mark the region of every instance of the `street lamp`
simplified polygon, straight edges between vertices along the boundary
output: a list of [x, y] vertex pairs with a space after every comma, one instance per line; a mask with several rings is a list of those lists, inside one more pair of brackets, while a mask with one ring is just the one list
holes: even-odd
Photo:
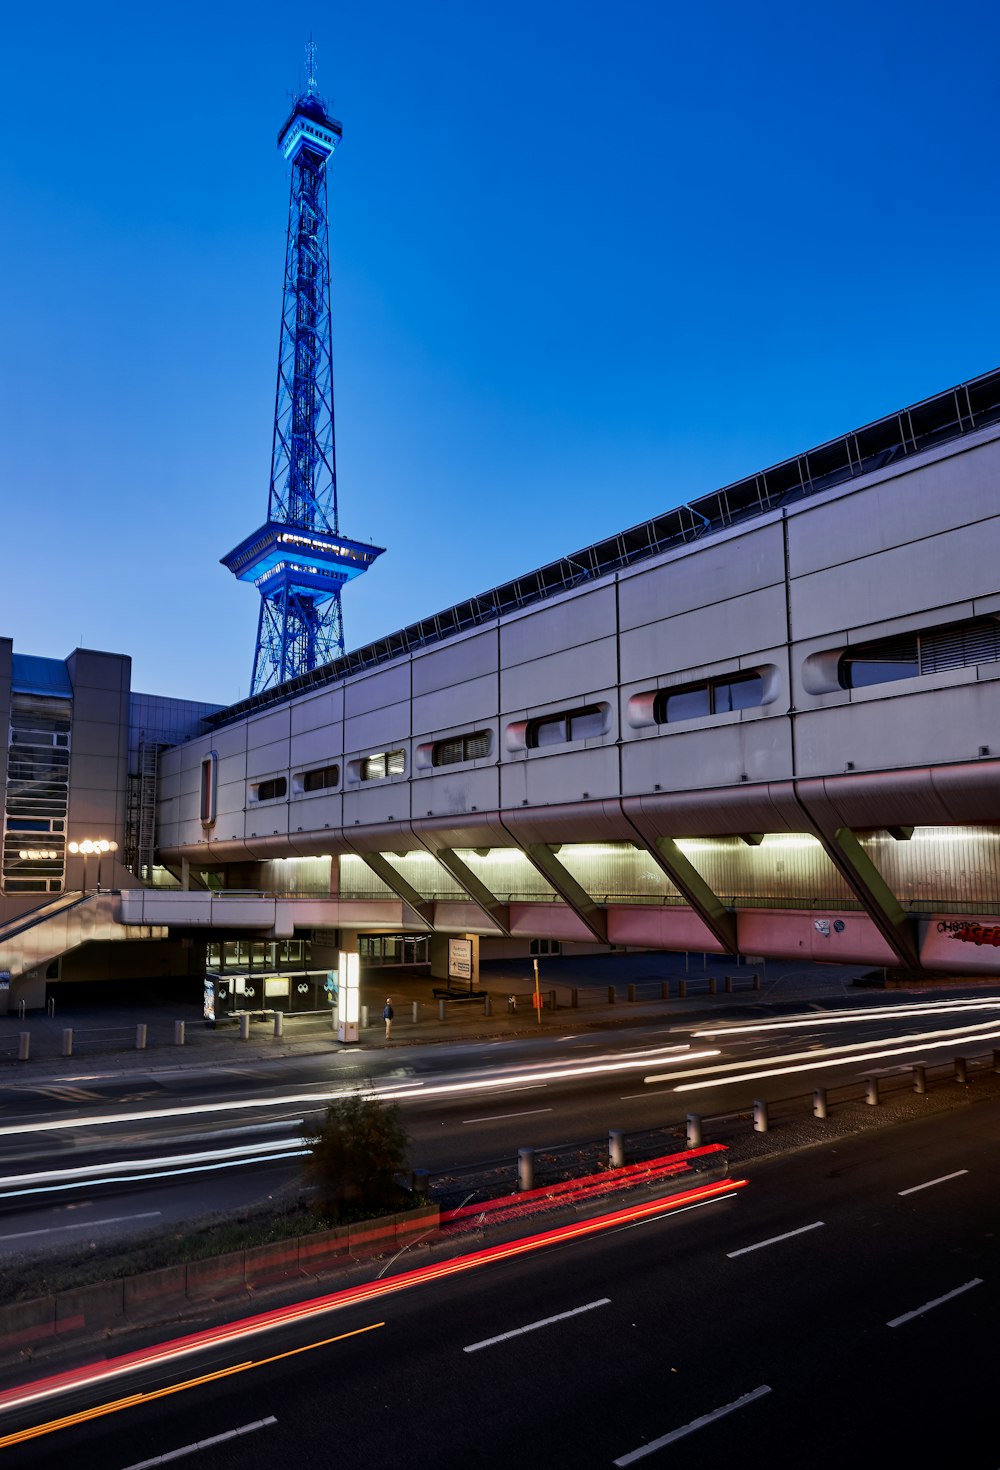
[[68, 851], [73, 854], [82, 854], [84, 861], [84, 878], [83, 891], [87, 892], [87, 878], [89, 857], [96, 853], [98, 861], [97, 872], [97, 893], [101, 893], [101, 862], [104, 855], [118, 850], [118, 843], [104, 838], [96, 839], [91, 839], [87, 838], [80, 842], [72, 841], [68, 844]]

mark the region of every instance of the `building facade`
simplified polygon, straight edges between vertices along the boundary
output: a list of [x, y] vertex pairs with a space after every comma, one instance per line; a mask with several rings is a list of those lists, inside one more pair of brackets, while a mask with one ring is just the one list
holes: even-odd
[[[189, 709], [189, 725], [156, 752], [156, 853], [117, 870], [118, 922], [202, 944], [312, 942], [319, 962], [349, 935], [426, 935], [437, 956], [450, 936], [469, 936], [484, 953], [526, 952], [530, 941], [823, 959], [943, 974], [996, 972], [1000, 915], [1000, 372], [960, 386], [437, 615], [300, 678], [223, 710]], [[111, 752], [83, 751], [82, 771], [99, 761], [120, 821], [128, 808], [128, 744], [120, 708]], [[69, 766], [76, 782], [76, 726]]]

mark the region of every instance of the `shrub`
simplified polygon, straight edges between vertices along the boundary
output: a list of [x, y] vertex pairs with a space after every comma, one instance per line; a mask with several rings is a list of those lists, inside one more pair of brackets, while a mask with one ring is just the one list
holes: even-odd
[[305, 1167], [307, 1177], [315, 1191], [315, 1210], [334, 1220], [346, 1214], [390, 1209], [411, 1201], [394, 1176], [406, 1169], [408, 1141], [397, 1104], [380, 1101], [371, 1091], [359, 1091], [331, 1102], [322, 1121], [303, 1129], [310, 1151]]

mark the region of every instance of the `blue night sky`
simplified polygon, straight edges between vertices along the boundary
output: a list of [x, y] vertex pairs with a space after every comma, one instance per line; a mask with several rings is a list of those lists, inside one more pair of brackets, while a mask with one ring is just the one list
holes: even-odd
[[345, 127], [329, 176], [340, 512], [343, 532], [389, 548], [373, 570], [344, 595], [347, 647], [357, 646], [515, 575], [999, 364], [996, 169], [998, 13], [994, 5], [820, 4], [522, 3], [223, 4], [89, 7], [57, 3], [7, 8], [2, 79], [2, 594], [0, 628], [20, 652], [63, 657], [77, 644], [132, 654], [134, 689], [227, 703], [247, 694], [259, 599], [217, 563], [266, 514], [288, 181], [275, 139], [302, 78], [303, 41], [314, 32], [320, 89]]

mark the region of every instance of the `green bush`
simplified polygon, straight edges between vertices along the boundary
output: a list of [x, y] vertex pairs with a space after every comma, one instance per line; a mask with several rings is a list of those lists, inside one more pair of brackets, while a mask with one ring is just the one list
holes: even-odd
[[322, 1121], [303, 1129], [310, 1151], [305, 1167], [307, 1177], [314, 1190], [314, 1209], [332, 1220], [404, 1206], [413, 1202], [395, 1178], [407, 1168], [408, 1139], [396, 1104], [380, 1101], [372, 1092], [361, 1090], [331, 1102]]

